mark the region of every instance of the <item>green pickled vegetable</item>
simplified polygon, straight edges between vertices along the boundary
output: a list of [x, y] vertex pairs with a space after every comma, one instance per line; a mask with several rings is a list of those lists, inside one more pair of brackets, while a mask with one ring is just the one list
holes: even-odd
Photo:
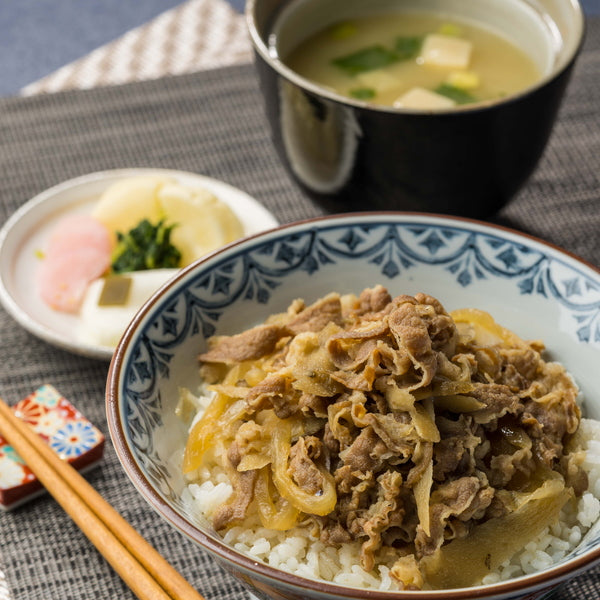
[[475, 97], [471, 94], [463, 89], [451, 85], [446, 83], [443, 83], [437, 87], [434, 91], [437, 93], [453, 100], [458, 104], [465, 104], [472, 103], [477, 101]]
[[166, 226], [162, 220], [156, 226], [145, 219], [127, 233], [117, 232], [117, 245], [113, 253], [112, 270], [116, 274], [137, 271], [164, 268], [175, 268], [180, 267], [181, 253], [170, 241], [171, 232], [174, 225]]

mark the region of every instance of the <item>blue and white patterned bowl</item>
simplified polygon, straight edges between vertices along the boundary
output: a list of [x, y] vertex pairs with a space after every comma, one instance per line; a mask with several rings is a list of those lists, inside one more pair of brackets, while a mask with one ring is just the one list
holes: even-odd
[[362, 214], [327, 217], [288, 225], [236, 242], [187, 268], [154, 295], [128, 327], [111, 362], [107, 386], [107, 406], [110, 435], [126, 471], [145, 499], [173, 526], [215, 556], [231, 572], [263, 598], [308, 598], [437, 599], [496, 598], [541, 598], [561, 582], [600, 561], [600, 532], [587, 536], [575, 552], [550, 570], [497, 584], [461, 590], [422, 592], [370, 592], [300, 578], [259, 563], [225, 545], [206, 522], [189, 512], [182, 500], [183, 479], [173, 459], [185, 444], [186, 430], [175, 415], [179, 387], [197, 388], [200, 381], [196, 357], [212, 334], [233, 334], [263, 321], [270, 314], [283, 311], [298, 296], [310, 303], [329, 292], [354, 293], [381, 283], [394, 294], [425, 292], [438, 298], [448, 310], [464, 307], [482, 308], [526, 339], [543, 339], [552, 358], [563, 363], [576, 379], [586, 399], [587, 416], [600, 417], [600, 270], [555, 247], [514, 231], [464, 219], [405, 213]]

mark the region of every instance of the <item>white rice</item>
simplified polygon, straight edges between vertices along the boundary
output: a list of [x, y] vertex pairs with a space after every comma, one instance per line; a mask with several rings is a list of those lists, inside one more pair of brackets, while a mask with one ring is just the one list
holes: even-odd
[[[345, 544], [338, 548], [327, 546], [318, 539], [311, 536], [310, 529], [300, 527], [284, 532], [269, 530], [256, 523], [250, 522], [243, 526], [233, 527], [226, 532], [223, 540], [237, 550], [278, 569], [311, 579], [324, 580], [343, 585], [368, 589], [389, 590], [399, 589], [396, 582], [390, 575], [390, 565], [379, 565], [374, 573], [365, 572], [359, 565], [360, 543]], [[576, 501], [570, 502], [565, 506], [557, 523], [547, 528], [518, 554], [502, 565], [498, 571], [485, 577], [481, 583], [490, 584], [546, 569], [561, 560], [577, 547], [585, 534], [600, 516], [600, 421], [581, 419], [582, 438], [585, 442], [586, 458], [583, 466], [589, 476], [589, 489]], [[232, 491], [228, 478], [220, 469], [200, 469], [194, 476], [195, 480], [203, 483], [192, 483], [187, 486], [189, 494], [185, 494], [191, 510], [210, 519], [217, 507], [227, 500]]]

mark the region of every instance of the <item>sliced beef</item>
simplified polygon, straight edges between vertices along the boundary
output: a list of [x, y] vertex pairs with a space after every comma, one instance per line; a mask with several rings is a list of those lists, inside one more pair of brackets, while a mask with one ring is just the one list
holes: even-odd
[[361, 530], [368, 539], [362, 543], [360, 557], [361, 565], [365, 570], [370, 571], [375, 567], [375, 554], [381, 546], [381, 538], [384, 531], [391, 527], [402, 525], [404, 513], [400, 492], [402, 485], [402, 476], [397, 472], [389, 470], [383, 473], [378, 479], [377, 497], [371, 505], [365, 515], [360, 521]]
[[387, 453], [388, 449], [384, 442], [377, 435], [372, 427], [363, 428], [348, 449], [344, 452], [343, 461], [345, 465], [350, 468], [352, 472], [366, 473], [367, 472], [376, 472], [380, 470], [383, 463], [382, 456]]
[[340, 298], [338, 294], [330, 294], [301, 311], [298, 315], [291, 319], [287, 324], [287, 329], [294, 335], [304, 332], [318, 332], [331, 322], [341, 326], [343, 322]]
[[458, 340], [458, 332], [455, 323], [449, 314], [448, 314], [439, 300], [423, 293], [417, 293], [415, 299], [421, 308], [420, 312], [424, 320], [427, 324], [428, 332], [431, 342], [432, 348], [436, 351], [443, 353], [445, 356], [452, 357], [455, 353]]
[[522, 406], [519, 397], [513, 393], [508, 386], [494, 383], [473, 383], [473, 391], [469, 394], [477, 400], [483, 403], [486, 407], [472, 413], [472, 416], [476, 423], [485, 424], [496, 421], [507, 413], [511, 414], [515, 414], [522, 411]]
[[[289, 422], [292, 433], [288, 472], [295, 484], [310, 494], [318, 495], [324, 486], [324, 468], [334, 476], [337, 500], [334, 510], [325, 515], [304, 514], [300, 517], [325, 544], [361, 543], [360, 564], [370, 572], [380, 559], [395, 564], [390, 573], [408, 588], [419, 587], [418, 566], [421, 558], [434, 554], [446, 541], [466, 537], [476, 525], [514, 511], [514, 492], [526, 489], [552, 469], [579, 495], [589, 485], [579, 457], [565, 448], [578, 426], [581, 414], [576, 401], [577, 389], [562, 367], [542, 360], [540, 344], [500, 340], [489, 347], [459, 335], [455, 323], [438, 300], [426, 294], [392, 296], [380, 285], [351, 298], [332, 294], [307, 307], [296, 300], [283, 315], [237, 336], [217, 338], [201, 359], [217, 384], [214, 390], [245, 407], [242, 423], [232, 424], [227, 456], [235, 490], [230, 500], [214, 514], [215, 527], [221, 529], [241, 521], [249, 509], [257, 470], [269, 467], [271, 456], [264, 449], [273, 415]], [[264, 358], [258, 369], [267, 374], [258, 384], [245, 381], [221, 383], [229, 365]]]
[[433, 477], [435, 481], [444, 482], [450, 474], [470, 475], [474, 473], [476, 461], [475, 456], [475, 450], [481, 443], [481, 438], [473, 433], [474, 424], [471, 417], [460, 415], [457, 421], [440, 416], [436, 420], [441, 437], [440, 441], [434, 445], [434, 456]]
[[323, 527], [320, 536], [321, 541], [327, 545], [338, 546], [342, 544], [352, 542], [352, 537], [346, 528], [345, 529], [339, 521], [330, 521], [327, 526]]
[[365, 417], [365, 421], [369, 424], [388, 450], [388, 461], [393, 457], [397, 457], [399, 461], [392, 462], [406, 462], [413, 455], [418, 438], [417, 434], [408, 413], [396, 412], [386, 414], [374, 413], [368, 413]]
[[298, 405], [303, 414], [310, 415], [323, 418], [327, 418], [327, 412], [328, 400], [315, 394], [303, 393], [299, 396]]
[[290, 474], [299, 487], [311, 494], [316, 494], [323, 489], [323, 476], [314, 462], [321, 456], [321, 450], [322, 444], [320, 440], [312, 435], [307, 437], [300, 437], [295, 444], [291, 447], [289, 469]]
[[289, 417], [299, 409], [296, 394], [292, 393], [292, 387], [290, 378], [280, 373], [274, 373], [266, 377], [262, 382], [251, 388], [246, 397], [246, 401], [249, 407], [252, 411], [257, 412], [265, 408], [273, 408], [277, 416], [282, 419]]
[[413, 300], [405, 300], [389, 315], [389, 322], [390, 330], [400, 350], [404, 351], [412, 362], [418, 374], [418, 378], [409, 388], [425, 387], [430, 384], [435, 374], [437, 362], [436, 355], [432, 348], [431, 339], [428, 333], [427, 325], [420, 316]]
[[502, 365], [502, 372], [499, 382], [504, 384], [511, 388], [511, 390], [516, 391], [527, 389], [538, 376], [541, 358], [538, 352], [530, 348], [519, 348], [515, 349], [502, 349], [501, 354], [503, 360]]
[[420, 527], [417, 533], [415, 543], [418, 556], [431, 555], [442, 545], [446, 528], [450, 519], [454, 518], [464, 522], [468, 521], [473, 518], [481, 518], [492, 501], [494, 490], [485, 484], [477, 477], [462, 477], [439, 486], [431, 493], [430, 514], [430, 531], [429, 535]]
[[258, 359], [273, 352], [277, 343], [286, 333], [286, 329], [278, 325], [260, 325], [237, 335], [214, 338], [214, 343], [207, 352], [201, 354], [197, 357], [202, 363], [218, 363], [233, 364], [239, 362]]
[[241, 522], [245, 518], [249, 505], [253, 498], [254, 487], [258, 471], [251, 470], [239, 473], [236, 473], [234, 484], [234, 492], [228, 501], [217, 509], [213, 515], [213, 525], [215, 530], [219, 531], [225, 528]]
[[354, 312], [355, 315], [364, 315], [370, 313], [378, 313], [384, 310], [390, 303], [392, 299], [388, 291], [382, 285], [378, 285], [373, 288], [368, 288], [362, 291], [358, 299], [358, 307]]

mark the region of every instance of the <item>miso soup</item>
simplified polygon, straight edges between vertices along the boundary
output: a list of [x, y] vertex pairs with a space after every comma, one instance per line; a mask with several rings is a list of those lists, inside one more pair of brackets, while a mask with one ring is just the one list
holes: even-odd
[[304, 41], [283, 59], [288, 66], [300, 75], [345, 96], [382, 105], [413, 109], [446, 109], [461, 105], [498, 99], [525, 89], [541, 78], [540, 71], [528, 55], [505, 38], [484, 27], [427, 13], [397, 13], [362, 17], [337, 23], [315, 34]]

